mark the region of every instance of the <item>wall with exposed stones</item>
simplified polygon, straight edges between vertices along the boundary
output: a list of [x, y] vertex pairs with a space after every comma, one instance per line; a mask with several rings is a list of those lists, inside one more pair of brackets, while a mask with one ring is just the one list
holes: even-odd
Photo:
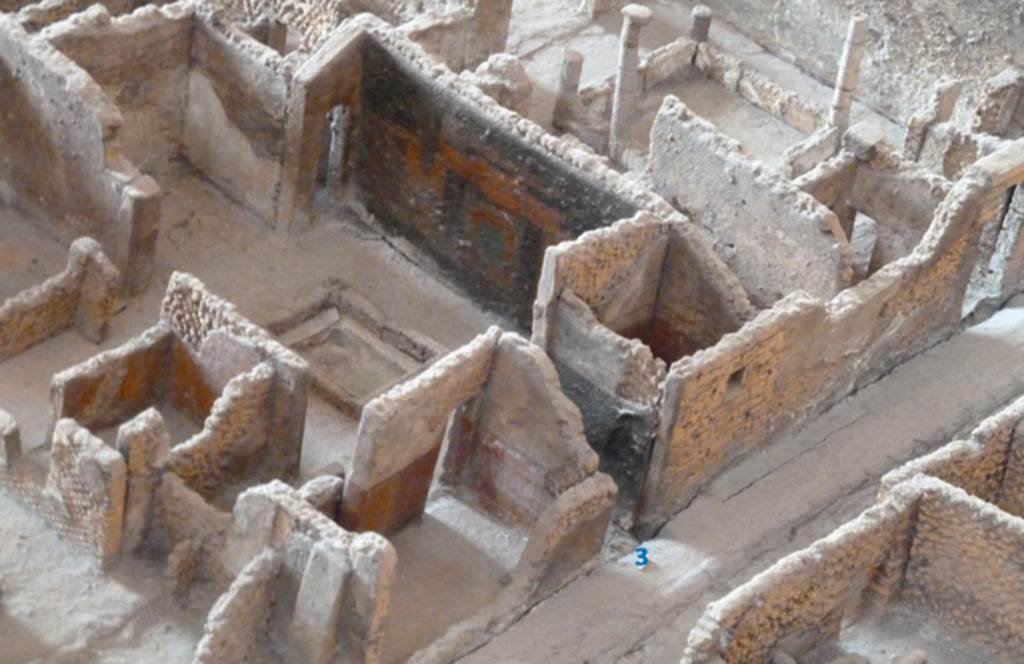
[[918, 474], [936, 477], [981, 499], [994, 504], [1010, 514], [1024, 517], [1024, 431], [1019, 430], [1024, 414], [1024, 399], [1019, 399], [986, 419], [965, 438], [954, 440], [931, 453], [913, 460], [889, 472], [882, 478], [880, 495], [884, 496], [900, 483]]
[[915, 533], [902, 590], [902, 599], [954, 633], [962, 643], [980, 648], [996, 662], [1013, 662], [1024, 652], [1024, 627], [1018, 618], [1024, 614], [1024, 590], [1020, 582], [1020, 571], [1024, 561], [1024, 520], [950, 486], [943, 495], [921, 501], [917, 516]]
[[[901, 583], [911, 541], [917, 507], [931, 483], [939, 484], [937, 480], [923, 478], [899, 487], [890, 497], [810, 546], [787, 556], [724, 597], [709, 604], [691, 632], [681, 662], [685, 664], [739, 663], [769, 661], [779, 645], [800, 643], [807, 649], [833, 640], [838, 636], [844, 613], [866, 606], [884, 608]], [[788, 655], [799, 657], [805, 652], [791, 650]]]
[[228, 589], [217, 600], [207, 617], [202, 637], [196, 649], [194, 660], [195, 664], [212, 664], [228, 661], [247, 661], [255, 655], [257, 644], [264, 640], [264, 631], [271, 614], [271, 606], [274, 600], [273, 584], [282, 566], [281, 555], [274, 550], [267, 548], [250, 562], [232, 582]]
[[108, 260], [97, 243], [89, 238], [81, 238], [72, 244], [65, 269], [59, 274], [0, 303], [0, 361], [7, 359], [73, 326], [85, 337], [97, 343], [105, 339], [109, 321], [121, 305], [122, 280], [119, 272]]
[[179, 272], [172, 274], [161, 308], [160, 321], [169, 326], [193, 355], [201, 354], [204, 343], [213, 332], [221, 330], [255, 347], [260, 361], [265, 361], [273, 367], [274, 377], [265, 415], [268, 419], [267, 438], [275, 443], [265, 451], [267, 468], [272, 468], [281, 476], [291, 476], [298, 472], [304, 428], [310, 378], [308, 365], [304, 359], [271, 338], [269, 334], [240, 315], [233, 305], [208, 291], [200, 281], [191, 275]]
[[[281, 555], [281, 565], [274, 591], [275, 614], [271, 623], [277, 627], [270, 635], [281, 651], [296, 654], [300, 661], [378, 662], [382, 625], [388, 606], [390, 589], [395, 577], [396, 555], [390, 543], [376, 533], [357, 534], [346, 531], [301, 498], [298, 492], [282, 482], [276, 480], [247, 490], [236, 501], [220, 561], [228, 577], [240, 574], [269, 547]], [[256, 634], [243, 632], [229, 638], [253, 639]], [[221, 631], [229, 626], [214, 624], [214, 631]], [[267, 625], [253, 624], [255, 630], [268, 629]]]
[[[1004, 211], [1006, 190], [1024, 179], [1024, 143], [1018, 142], [980, 161], [956, 183], [939, 208], [927, 233], [911, 254], [884, 267], [868, 279], [825, 302], [796, 293], [722, 341], [673, 365], [666, 379], [659, 426], [640, 510], [642, 528], [656, 527], [692, 498], [700, 484], [734, 456], [775, 436], [780, 429], [822, 409], [959, 328], [965, 292], [977, 258], [981, 234], [987, 222]], [[799, 346], [789, 342], [801, 338]]]
[[273, 445], [267, 434], [268, 421], [265, 414], [271, 387], [274, 379], [273, 369], [268, 363], [262, 362], [251, 370], [232, 379], [214, 403], [200, 433], [177, 445], [171, 451], [169, 464], [172, 471], [184, 480], [188, 486], [211, 498], [227, 483], [244, 478], [251, 483], [253, 470], [259, 468], [262, 456], [268, 446]]
[[721, 599], [710, 604], [690, 634], [682, 662], [686, 664], [768, 661], [777, 647], [797, 658], [816, 648], [834, 643], [845, 620], [856, 620], [867, 611], [877, 616], [895, 603], [912, 608], [962, 643], [985, 650], [993, 661], [1012, 661], [1022, 648], [1022, 630], [1017, 617], [1024, 606], [1024, 595], [1017, 580], [1024, 550], [1024, 521], [933, 477], [918, 476], [895, 486], [878, 504], [809, 547], [788, 556]]
[[31, 508], [65, 537], [88, 551], [105, 566], [113, 562], [121, 551], [127, 473], [124, 457], [70, 418], [56, 422], [52, 436], [48, 469], [39, 468], [29, 458], [9, 459], [0, 467], [0, 484], [17, 499]]

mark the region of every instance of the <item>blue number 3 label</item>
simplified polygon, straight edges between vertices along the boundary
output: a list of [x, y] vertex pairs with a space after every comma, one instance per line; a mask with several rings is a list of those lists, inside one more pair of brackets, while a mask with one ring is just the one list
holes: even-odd
[[643, 568], [647, 566], [650, 562], [648, 555], [648, 550], [644, 547], [637, 547], [635, 551], [637, 558], [635, 562], [636, 567]]

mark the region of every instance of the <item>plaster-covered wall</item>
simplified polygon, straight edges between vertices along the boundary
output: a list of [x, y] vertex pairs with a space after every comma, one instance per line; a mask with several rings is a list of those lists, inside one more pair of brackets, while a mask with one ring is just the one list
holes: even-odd
[[186, 158], [234, 199], [269, 224], [274, 224], [284, 144], [285, 118], [291, 79], [291, 66], [274, 51], [232, 27], [200, 20], [193, 31], [190, 54], [191, 62], [187, 75], [187, 106], [183, 112], [182, 151]]
[[41, 38], [28, 35], [10, 16], [0, 15], [0, 86], [4, 91], [4, 112], [0, 114], [0, 202], [25, 210], [42, 228], [68, 242], [84, 235], [96, 238], [116, 265], [122, 265], [127, 251], [126, 229], [119, 227], [120, 192], [108, 171], [107, 145], [114, 139], [121, 123], [120, 115], [87, 73]]
[[718, 133], [711, 124], [692, 114], [678, 98], [666, 96], [652, 128], [647, 172], [655, 191], [694, 219], [714, 248], [738, 276], [755, 304], [765, 308], [797, 289], [827, 299], [849, 284], [852, 276], [850, 247], [838, 220], [830, 210], [744, 154], [738, 143]]
[[113, 18], [104, 6], [94, 5], [86, 11], [44, 29], [41, 34], [88, 73], [120, 111], [124, 122], [118, 135], [126, 156], [145, 172], [153, 173], [179, 152], [186, 95], [186, 76], [189, 66], [189, 50], [194, 21], [192, 4], [182, 2], [160, 7], [148, 5], [130, 14]]

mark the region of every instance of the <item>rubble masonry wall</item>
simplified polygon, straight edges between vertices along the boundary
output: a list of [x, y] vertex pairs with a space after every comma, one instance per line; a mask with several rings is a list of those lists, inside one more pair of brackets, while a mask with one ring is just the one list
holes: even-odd
[[1021, 650], [1023, 634], [1017, 618], [1024, 606], [1024, 595], [1016, 582], [1024, 550], [1024, 520], [1009, 514], [938, 479], [920, 476], [898, 485], [880, 502], [811, 546], [786, 557], [722, 599], [710, 604], [690, 635], [682, 663], [691, 664], [719, 662], [734, 663], [768, 660], [774, 649], [785, 642], [788, 655], [802, 656], [801, 650], [828, 644], [839, 636], [844, 616], [855, 619], [866, 608], [876, 615], [896, 600], [912, 607], [960, 637], [983, 648], [997, 661], [1007, 661]]
[[273, 369], [264, 361], [251, 370], [232, 379], [214, 403], [201, 432], [173, 447], [170, 456], [170, 469], [191, 487], [207, 497], [211, 497], [228, 482], [247, 477], [260, 465], [262, 453], [274, 442], [267, 437], [268, 420], [265, 415], [274, 377]]
[[279, 476], [294, 476], [298, 471], [304, 430], [310, 378], [309, 368], [305, 360], [273, 339], [265, 332], [240, 315], [231, 304], [210, 293], [197, 278], [184, 273], [173, 273], [161, 309], [161, 321], [172, 328], [192, 354], [200, 353], [204, 340], [214, 331], [222, 329], [241, 339], [248, 341], [259, 349], [260, 357], [273, 367], [274, 377], [265, 415], [268, 419], [267, 438], [274, 443], [266, 449], [265, 468]]
[[109, 321], [120, 305], [122, 284], [119, 272], [108, 260], [97, 243], [89, 238], [80, 238], [71, 245], [65, 269], [59, 274], [0, 303], [0, 361], [10, 358], [73, 325], [87, 338], [98, 343], [105, 338]]
[[961, 638], [980, 647], [995, 661], [1013, 662], [1024, 649], [1024, 627], [1018, 618], [1024, 613], [1024, 590], [1019, 582], [1021, 567], [1024, 563], [1024, 519], [1010, 515], [995, 507], [958, 489], [949, 486], [943, 495], [927, 496], [920, 504], [902, 595], [906, 602], [954, 631]]
[[88, 550], [104, 565], [110, 564], [120, 552], [127, 476], [125, 461], [121, 455], [71, 419], [62, 419], [55, 425], [52, 437], [49, 469], [37, 469], [31, 460], [24, 459], [14, 465], [0, 466], [0, 481], [6, 490], [37, 513], [64, 537]]
[[883, 601], [901, 582], [910, 544], [916, 510], [925, 487], [908, 485], [808, 547], [787, 556], [724, 597], [710, 604], [691, 632], [681, 662], [685, 664], [741, 663], [769, 661], [775, 648], [785, 639], [795, 636], [812, 645], [837, 637], [844, 613], [874, 595]]
[[691, 499], [700, 483], [737, 454], [769, 439], [774, 432], [830, 404], [959, 328], [963, 298], [978, 252], [979, 235], [987, 220], [1001, 212], [1006, 190], [1024, 178], [1024, 143], [1018, 143], [979, 162], [956, 184], [941, 205], [928, 232], [910, 255], [886, 266], [866, 280], [826, 302], [795, 294], [713, 346], [672, 365], [666, 380], [658, 434], [645, 485], [640, 518], [645, 527], [657, 526]]
[[266, 549], [261, 554], [253, 559], [232, 582], [228, 589], [217, 600], [207, 617], [203, 635], [197, 647], [193, 660], [194, 664], [212, 664], [228, 661], [248, 661], [255, 653], [257, 642], [262, 640], [263, 633], [271, 612], [271, 606], [274, 601], [273, 583], [282, 566], [281, 555], [272, 549]]
[[1024, 430], [1018, 431], [1024, 416], [1024, 398], [1020, 398], [983, 421], [965, 439], [957, 439], [924, 456], [912, 460], [883, 476], [879, 494], [882, 498], [902, 482], [918, 474], [935, 477], [999, 507], [1010, 514], [1024, 517]]
[[73, 418], [82, 426], [95, 431], [124, 422], [162, 399], [170, 378], [166, 369], [166, 361], [175, 342], [172, 331], [165, 326], [155, 326], [123, 345], [96, 355], [76, 366], [60, 372], [51, 379], [51, 422], [67, 417]]

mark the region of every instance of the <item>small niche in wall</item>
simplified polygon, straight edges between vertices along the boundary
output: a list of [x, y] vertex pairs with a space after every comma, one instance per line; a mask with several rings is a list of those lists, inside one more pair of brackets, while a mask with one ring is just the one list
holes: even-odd
[[731, 399], [737, 395], [742, 391], [745, 375], [746, 367], [741, 367], [741, 368], [734, 370], [727, 379], [724, 396], [726, 400]]

